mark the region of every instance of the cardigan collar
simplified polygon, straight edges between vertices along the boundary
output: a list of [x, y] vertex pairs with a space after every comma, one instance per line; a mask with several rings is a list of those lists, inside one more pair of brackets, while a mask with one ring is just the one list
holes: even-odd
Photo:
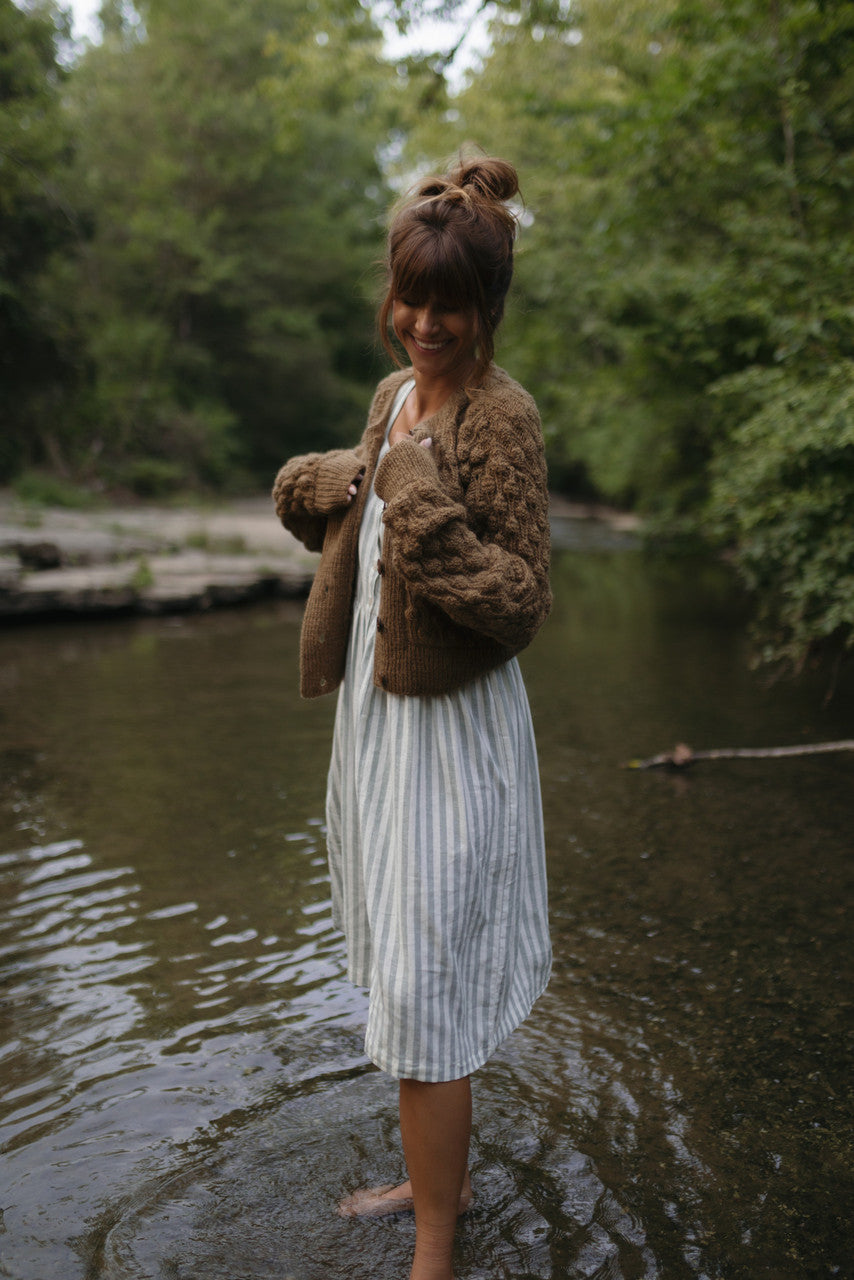
[[[384, 439], [388, 418], [395, 396], [402, 385], [414, 377], [411, 367], [393, 372], [384, 379], [377, 391], [368, 425], [366, 442], [372, 460], [376, 459]], [[451, 395], [437, 411], [420, 422], [413, 432], [413, 439], [417, 441], [430, 437], [441, 441], [458, 421], [473, 397], [465, 387], [461, 387]], [[482, 386], [474, 390], [474, 398], [479, 398], [479, 394], [489, 393], [508, 380], [505, 372], [492, 364], [485, 374]]]

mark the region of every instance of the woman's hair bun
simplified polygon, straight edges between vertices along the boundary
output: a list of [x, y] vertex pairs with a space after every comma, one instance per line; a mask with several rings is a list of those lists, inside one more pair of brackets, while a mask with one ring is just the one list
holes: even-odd
[[458, 201], [503, 204], [519, 192], [518, 176], [514, 167], [502, 159], [490, 157], [476, 157], [469, 159], [461, 159], [449, 169], [445, 176], [432, 176], [422, 180], [416, 187], [414, 193], [415, 198], [432, 199], [443, 197], [452, 201]]
[[470, 190], [472, 195], [476, 194], [486, 201], [504, 202], [509, 200], [519, 192], [518, 176], [514, 167], [506, 161], [495, 157], [475, 157], [467, 160], [461, 160], [449, 171], [448, 176], [452, 183], [461, 188]]

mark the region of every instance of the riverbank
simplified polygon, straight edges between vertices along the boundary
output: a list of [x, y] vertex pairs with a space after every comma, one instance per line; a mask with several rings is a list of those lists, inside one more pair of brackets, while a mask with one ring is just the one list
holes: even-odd
[[26, 506], [7, 494], [0, 494], [0, 621], [63, 614], [143, 613], [152, 614], [192, 611], [239, 604], [262, 598], [304, 596], [311, 582], [317, 559], [279, 525], [267, 497], [218, 504], [215, 508], [109, 507], [83, 511]]
[[[278, 524], [267, 496], [219, 503], [214, 507], [168, 507], [144, 505], [77, 510], [26, 505], [7, 492], [0, 492], [0, 622], [62, 614], [94, 615], [112, 613], [157, 614], [198, 611], [269, 598], [300, 598], [308, 592], [318, 559]], [[600, 525], [620, 535], [636, 530], [636, 517], [553, 497], [552, 514], [557, 518]]]

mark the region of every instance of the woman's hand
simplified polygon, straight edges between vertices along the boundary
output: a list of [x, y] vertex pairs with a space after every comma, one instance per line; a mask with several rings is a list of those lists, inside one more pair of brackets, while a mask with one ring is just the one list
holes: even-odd
[[350, 504], [357, 493], [362, 479], [362, 473], [356, 475], [348, 487], [346, 503]]
[[412, 443], [416, 443], [421, 447], [429, 449], [432, 445], [432, 437], [425, 438], [418, 441], [414, 441], [411, 434], [407, 434], [394, 438], [392, 432], [391, 445], [391, 449], [404, 442]]

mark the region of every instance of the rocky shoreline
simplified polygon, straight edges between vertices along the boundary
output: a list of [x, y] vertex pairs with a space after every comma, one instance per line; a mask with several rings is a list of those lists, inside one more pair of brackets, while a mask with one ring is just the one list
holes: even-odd
[[[218, 504], [211, 508], [174, 508], [143, 505], [79, 511], [27, 505], [0, 491], [0, 623], [67, 615], [160, 614], [200, 611], [272, 598], [299, 598], [307, 595], [318, 559], [280, 526], [267, 496]], [[556, 496], [552, 500], [552, 517], [565, 528], [596, 530], [596, 541], [631, 538], [638, 524], [634, 517], [599, 507], [574, 504]]]
[[312, 580], [317, 557], [308, 552], [277, 522], [269, 497], [221, 504], [211, 509], [177, 509], [145, 506], [78, 511], [27, 507], [8, 495], [0, 495], [0, 622], [42, 618], [63, 614], [92, 615], [111, 613], [164, 614], [231, 606], [264, 598], [305, 596]]

